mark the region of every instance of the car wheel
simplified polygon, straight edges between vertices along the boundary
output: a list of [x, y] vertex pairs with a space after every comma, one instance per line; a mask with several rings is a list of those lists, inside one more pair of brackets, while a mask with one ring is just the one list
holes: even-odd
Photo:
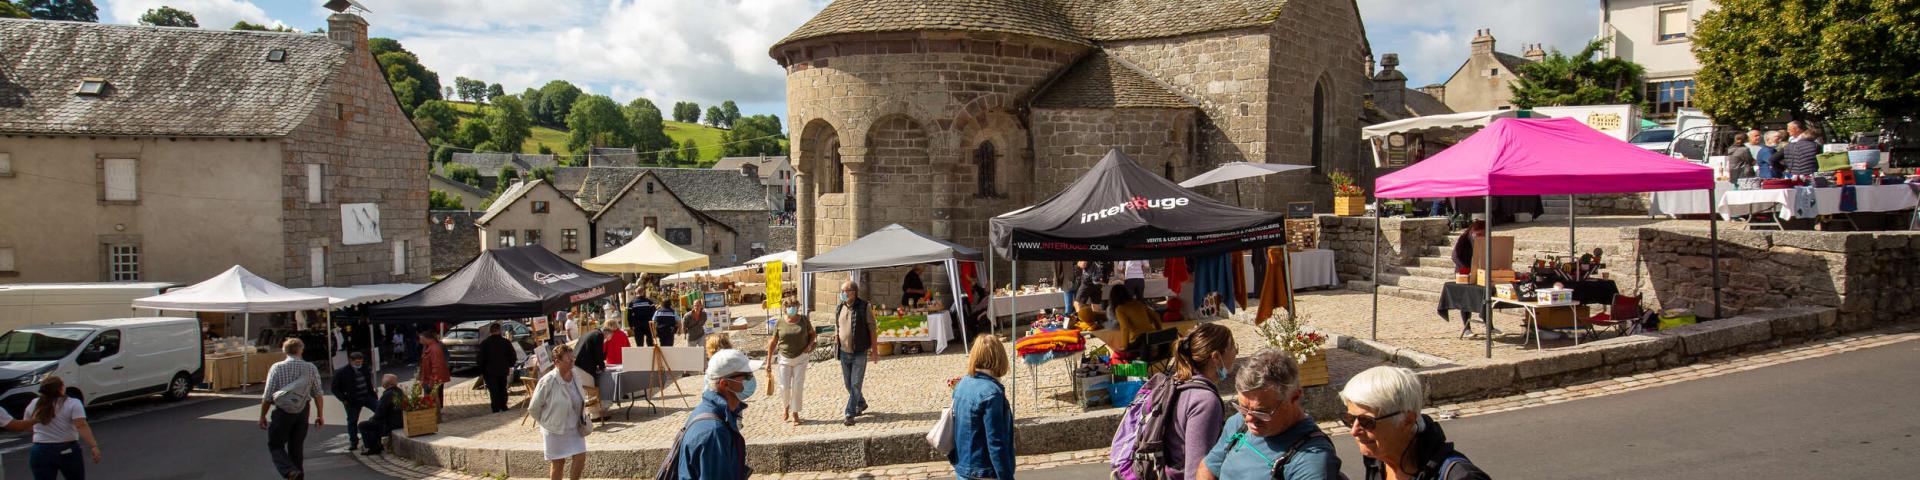
[[163, 395], [166, 400], [171, 401], [179, 401], [188, 398], [191, 388], [190, 381], [188, 375], [184, 373], [177, 373], [169, 383]]

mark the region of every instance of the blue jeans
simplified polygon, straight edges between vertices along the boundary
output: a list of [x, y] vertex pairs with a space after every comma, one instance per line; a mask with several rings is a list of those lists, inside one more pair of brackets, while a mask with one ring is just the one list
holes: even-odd
[[31, 446], [29, 453], [29, 468], [35, 480], [53, 480], [60, 476], [70, 480], [81, 480], [85, 479], [82, 446], [78, 441], [60, 443], [36, 443]]
[[847, 417], [853, 417], [865, 411], [869, 407], [862, 392], [866, 367], [869, 353], [850, 353], [842, 351], [837, 354], [840, 363], [845, 387], [848, 393], [848, 400], [844, 412]]

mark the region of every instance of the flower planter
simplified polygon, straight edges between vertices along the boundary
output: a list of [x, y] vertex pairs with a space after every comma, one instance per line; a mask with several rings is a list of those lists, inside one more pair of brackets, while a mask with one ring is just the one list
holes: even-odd
[[407, 411], [403, 413], [404, 432], [409, 437], [415, 437], [437, 433], [438, 417], [435, 409], [424, 409], [422, 410]]
[[1339, 216], [1361, 216], [1365, 214], [1366, 201], [1364, 195], [1352, 195], [1340, 196], [1334, 196], [1333, 213]]
[[1300, 364], [1298, 372], [1301, 387], [1327, 385], [1330, 381], [1325, 354], [1321, 352], [1308, 356], [1305, 362]]

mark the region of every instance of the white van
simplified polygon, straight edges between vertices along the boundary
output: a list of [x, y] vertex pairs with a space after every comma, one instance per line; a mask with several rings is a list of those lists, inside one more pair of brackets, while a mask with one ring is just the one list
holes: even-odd
[[157, 311], [146, 309], [134, 309], [129, 305], [135, 299], [158, 295], [177, 284], [165, 282], [103, 282], [88, 283], [0, 284], [0, 332], [33, 325], [41, 325], [86, 320], [121, 318], [142, 315], [158, 315]]
[[204, 375], [201, 333], [198, 319], [151, 317], [85, 321], [18, 328], [0, 336], [0, 400], [0, 404], [19, 419], [27, 403], [37, 396], [39, 385], [48, 375], [56, 375], [64, 381], [68, 395], [90, 406], [160, 393], [171, 400], [183, 400]]

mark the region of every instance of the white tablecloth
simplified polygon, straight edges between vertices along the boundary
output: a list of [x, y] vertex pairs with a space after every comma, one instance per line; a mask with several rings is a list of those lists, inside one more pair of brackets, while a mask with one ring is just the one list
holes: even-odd
[[935, 353], [939, 353], [945, 350], [952, 335], [952, 323], [950, 314], [943, 312], [934, 312], [927, 315], [926, 324], [928, 335], [922, 336], [879, 336], [881, 342], [888, 343], [933, 341], [936, 345]]
[[1063, 292], [1055, 292], [1038, 293], [1012, 296], [998, 296], [993, 298], [992, 311], [994, 315], [1003, 317], [1012, 314], [1020, 314], [1036, 312], [1049, 308], [1056, 309], [1065, 309], [1065, 296]]
[[1658, 192], [1652, 193], [1648, 212], [1650, 216], [1667, 215], [1706, 214], [1711, 213], [1713, 206], [1718, 204], [1718, 199], [1725, 197], [1728, 192], [1733, 190], [1734, 184], [1727, 182], [1716, 182], [1716, 201], [1710, 202], [1707, 197], [1707, 190], [1693, 190]]
[[[1800, 198], [1800, 189], [1781, 189], [1745, 190], [1730, 192], [1719, 201], [1718, 212], [1725, 218], [1753, 214], [1771, 209], [1778, 212], [1780, 219], [1789, 220], [1796, 218], [1793, 206]], [[1911, 209], [1920, 204], [1920, 199], [1908, 185], [1895, 185], [1854, 186], [1856, 202], [1855, 212], [1879, 212]], [[1814, 207], [1818, 215], [1828, 215], [1844, 213], [1840, 208], [1842, 187], [1828, 188], [1814, 188]]]

